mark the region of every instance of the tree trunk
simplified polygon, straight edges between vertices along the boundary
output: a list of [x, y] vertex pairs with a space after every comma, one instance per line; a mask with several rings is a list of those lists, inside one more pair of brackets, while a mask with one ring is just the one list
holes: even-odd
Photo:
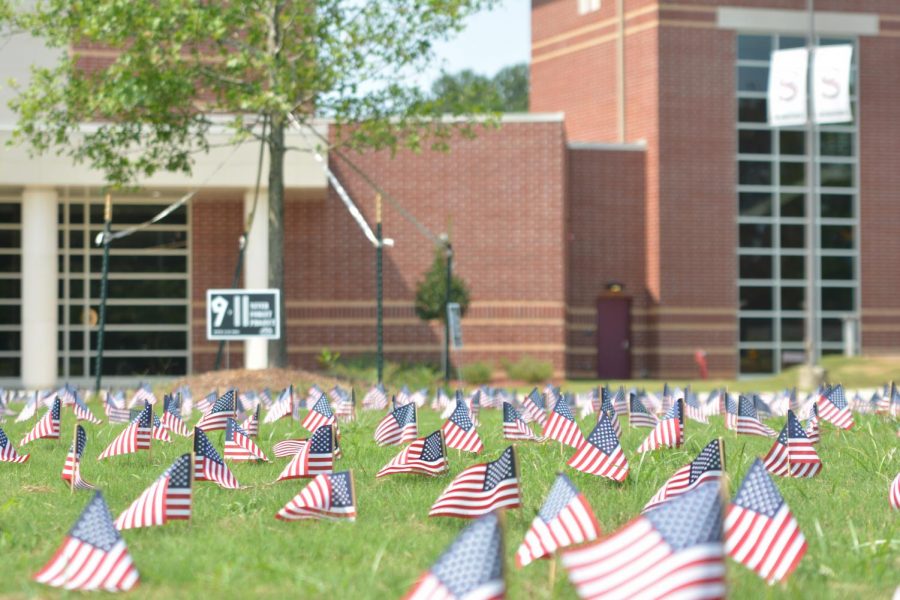
[[268, 213], [269, 227], [269, 287], [280, 289], [281, 338], [270, 341], [269, 352], [269, 367], [284, 368], [288, 366], [286, 313], [285, 308], [284, 269], [284, 165], [285, 149], [284, 145], [285, 121], [282, 116], [274, 115], [271, 119], [268, 141], [270, 162], [269, 166], [268, 189], [269, 209]]

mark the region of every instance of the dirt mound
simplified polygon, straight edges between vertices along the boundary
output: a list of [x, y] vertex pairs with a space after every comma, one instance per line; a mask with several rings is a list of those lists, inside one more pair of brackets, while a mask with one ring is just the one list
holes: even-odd
[[292, 384], [302, 393], [306, 393], [306, 388], [314, 383], [327, 390], [337, 384], [347, 387], [348, 383], [319, 373], [302, 370], [282, 369], [251, 370], [245, 369], [233, 369], [206, 372], [180, 379], [174, 382], [173, 387], [187, 384], [195, 395], [204, 394], [213, 389], [223, 390], [232, 387], [242, 390], [250, 390], [259, 391], [267, 387], [274, 393]]

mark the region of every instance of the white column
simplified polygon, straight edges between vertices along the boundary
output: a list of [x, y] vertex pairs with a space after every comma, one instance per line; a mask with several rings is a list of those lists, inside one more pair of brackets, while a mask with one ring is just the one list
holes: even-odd
[[55, 189], [46, 187], [29, 187], [24, 190], [22, 198], [22, 288], [21, 375], [23, 386], [27, 388], [50, 387], [56, 384], [58, 373], [58, 354], [57, 343], [58, 321], [58, 260], [57, 239], [59, 227], [57, 214], [58, 196]]
[[[260, 189], [256, 204], [255, 215], [248, 236], [244, 257], [243, 274], [246, 289], [268, 288], [269, 253], [268, 248], [268, 197], [266, 189]], [[268, 365], [268, 339], [253, 339], [244, 341], [244, 356], [245, 368], [252, 369], [265, 369]], [[245, 215], [247, 219], [254, 209], [255, 189], [245, 191], [244, 199]]]

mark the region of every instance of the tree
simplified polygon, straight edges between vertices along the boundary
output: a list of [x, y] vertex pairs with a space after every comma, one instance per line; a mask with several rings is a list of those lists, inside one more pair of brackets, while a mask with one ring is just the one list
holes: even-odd
[[485, 113], [492, 112], [524, 112], [528, 110], [529, 76], [528, 65], [523, 63], [506, 67], [497, 72], [493, 78], [478, 74], [471, 70], [466, 69], [453, 74], [445, 73], [432, 83], [431, 96], [438, 110], [445, 113], [460, 114], [468, 111]]
[[[447, 314], [446, 306], [447, 272], [446, 251], [445, 247], [438, 247], [431, 268], [426, 272], [423, 280], [417, 283], [415, 302], [415, 310], [418, 317], [425, 321], [439, 320], [445, 323]], [[450, 302], [459, 303], [461, 316], [465, 315], [470, 301], [470, 293], [466, 284], [459, 276], [453, 275], [451, 279], [450, 294]]]
[[[332, 120], [332, 144], [357, 149], [444, 148], [457, 125], [433, 119], [438, 110], [418, 89], [404, 85], [405, 74], [420, 71], [433, 60], [432, 40], [446, 38], [460, 29], [466, 16], [494, 4], [496, 0], [394, 0], [387, 2], [362, 2], [355, 0], [245, 0], [237, 2], [188, 2], [181, 0], [46, 0], [27, 9], [9, 8], [16, 3], [0, 0], [0, 25], [31, 33], [63, 51], [56, 67], [34, 69], [31, 82], [10, 105], [20, 115], [13, 141], [28, 143], [36, 154], [53, 150], [103, 172], [111, 189], [127, 188], [160, 170], [190, 173], [196, 154], [210, 150], [209, 135], [217, 127], [229, 127], [237, 140], [260, 139], [268, 151], [269, 243], [269, 286], [284, 289], [283, 239], [285, 132], [292, 122], [309, 129], [315, 120], [324, 117]], [[85, 68], [77, 49], [88, 47], [112, 50], [107, 64]], [[270, 364], [287, 365], [287, 338], [283, 334], [270, 351]]]

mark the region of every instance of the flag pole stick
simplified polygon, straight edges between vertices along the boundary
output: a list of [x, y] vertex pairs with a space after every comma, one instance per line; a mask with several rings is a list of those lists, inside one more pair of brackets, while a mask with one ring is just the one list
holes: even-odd
[[355, 488], [355, 482], [354, 478], [353, 469], [348, 469], [350, 482], [350, 491], [351, 497], [355, 511], [357, 508], [357, 498]]
[[190, 514], [188, 520], [188, 526], [192, 525], [193, 517], [193, 505], [195, 486], [195, 453], [193, 450], [190, 454], [189, 479], [189, 484], [191, 488], [191, 509]]
[[557, 556], [556, 551], [549, 556], [549, 564], [548, 585], [550, 593], [550, 597], [552, 598], [554, 594], [555, 582], [556, 578], [557, 562]]
[[73, 459], [72, 470], [70, 474], [69, 484], [70, 490], [70, 495], [74, 493], [74, 487], [75, 471], [77, 463], [77, 431], [78, 427], [77, 422], [73, 430]]
[[722, 468], [723, 474], [726, 470], [726, 461], [725, 454], [724, 441], [722, 437], [718, 437], [718, 442], [720, 457]]

